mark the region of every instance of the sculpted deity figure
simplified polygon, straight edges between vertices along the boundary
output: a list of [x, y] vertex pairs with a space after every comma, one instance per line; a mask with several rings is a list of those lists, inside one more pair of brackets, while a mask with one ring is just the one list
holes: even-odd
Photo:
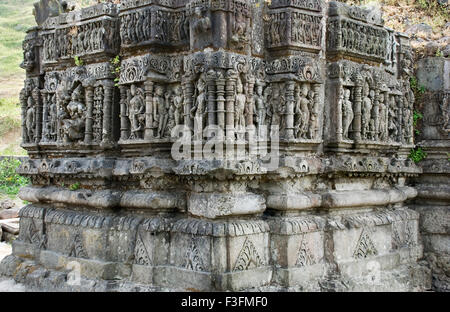
[[385, 97], [384, 93], [381, 93], [379, 97], [379, 137], [381, 141], [385, 141], [387, 138], [387, 117], [388, 113], [387, 108], [385, 101]]
[[36, 124], [35, 111], [35, 107], [33, 98], [30, 95], [27, 100], [27, 107], [25, 123], [27, 132], [27, 136], [30, 143], [35, 141], [35, 128]]
[[236, 90], [235, 111], [235, 130], [238, 136], [238, 139], [243, 139], [242, 135], [245, 131], [245, 115], [244, 113], [246, 105], [246, 96], [244, 93], [244, 88], [242, 83], [239, 78], [237, 83]]
[[154, 103], [154, 107], [156, 110], [155, 114], [155, 118], [158, 122], [157, 138], [164, 138], [168, 122], [169, 116], [169, 108], [170, 93], [168, 92], [164, 94], [164, 86], [158, 85], [155, 90], [155, 94], [153, 99]]
[[145, 17], [143, 12], [139, 12], [138, 15], [136, 29], [137, 34], [137, 38], [138, 42], [142, 42], [145, 38], [144, 29]]
[[173, 105], [174, 117], [175, 125], [180, 125], [182, 124], [183, 116], [183, 101], [182, 90], [181, 86], [178, 86], [174, 88]]
[[235, 24], [234, 33], [231, 39], [232, 42], [236, 45], [241, 45], [247, 41], [247, 23], [245, 17], [241, 12], [237, 12], [235, 16]]
[[342, 103], [343, 123], [343, 135], [344, 139], [349, 139], [349, 133], [350, 127], [354, 118], [354, 114], [353, 110], [352, 103], [350, 100], [350, 97], [351, 93], [349, 89], [344, 90], [344, 99]]
[[362, 110], [362, 135], [363, 139], [368, 139], [369, 137], [370, 127], [371, 113], [373, 104], [371, 98], [369, 97], [370, 91], [369, 86], [367, 83], [363, 89]]
[[199, 34], [204, 33], [210, 30], [211, 28], [211, 21], [209, 17], [205, 16], [203, 16], [202, 9], [201, 7], [195, 7], [194, 16], [194, 20], [195, 20], [193, 28], [194, 33], [198, 35]]
[[256, 113], [257, 119], [256, 117], [256, 122], [258, 126], [261, 126], [265, 124], [266, 116], [267, 115], [264, 96], [263, 93], [263, 84], [259, 82], [258, 81], [256, 88], [256, 92], [254, 96], [255, 107], [256, 109]]
[[206, 108], [207, 102], [206, 85], [206, 81], [204, 75], [205, 74], [202, 74], [197, 82], [196, 97], [194, 105], [190, 112], [192, 118], [195, 118], [196, 122], [200, 125], [202, 129], [204, 129], [206, 122]]
[[307, 137], [309, 127], [310, 115], [309, 105], [310, 105], [308, 98], [309, 88], [308, 84], [304, 83], [301, 87], [297, 87], [296, 97], [295, 116], [295, 120], [296, 138], [302, 138], [306, 139]]
[[57, 112], [56, 99], [56, 95], [47, 94], [47, 101], [49, 106], [48, 109], [48, 115], [47, 123], [43, 125], [43, 137], [47, 142], [54, 141], [56, 138], [57, 130]]
[[280, 126], [280, 118], [281, 120], [280, 113], [280, 109], [282, 105], [281, 101], [285, 99], [281, 98], [279, 86], [273, 86], [272, 89], [272, 96], [270, 100], [271, 114], [271, 126]]
[[132, 140], [140, 138], [140, 134], [143, 128], [145, 108], [144, 91], [140, 88], [136, 87], [136, 85], [132, 85], [130, 89], [129, 112], [129, 116], [131, 127], [131, 135], [130, 139]]
[[397, 107], [395, 99], [395, 96], [391, 96], [391, 98], [388, 113], [388, 125], [389, 137], [391, 141], [395, 141], [398, 137], [398, 130], [397, 121], [398, 123], [397, 114]]
[[65, 119], [62, 119], [62, 129], [65, 143], [74, 142], [72, 141], [82, 140], [84, 137], [86, 117], [85, 115], [86, 111], [86, 107], [82, 102], [83, 98], [83, 94], [82, 87], [80, 86], [73, 91], [71, 96], [71, 100], [66, 108], [68, 115], [68, 117], [65, 113]]

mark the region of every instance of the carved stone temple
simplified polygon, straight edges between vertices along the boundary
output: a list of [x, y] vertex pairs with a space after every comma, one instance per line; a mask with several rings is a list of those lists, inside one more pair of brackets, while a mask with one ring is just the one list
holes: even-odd
[[[409, 81], [413, 71], [412, 53], [408, 37], [385, 27], [380, 13], [340, 3], [317, 0], [235, 0], [122, 0], [120, 4], [103, 3], [76, 11], [65, 8], [42, 13], [37, 5], [38, 26], [29, 30], [23, 45], [27, 77], [21, 94], [23, 145], [31, 158], [18, 169], [33, 182], [19, 193], [29, 204], [21, 210], [20, 235], [13, 245], [13, 255], [2, 261], [1, 272], [34, 287], [62, 289], [107, 290], [165, 289], [204, 290], [292, 289], [312, 291], [399, 290], [405, 292], [430, 288], [430, 271], [421, 261], [423, 250], [418, 228], [419, 213], [409, 209], [406, 203], [418, 195], [408, 182], [422, 172], [408, 157], [413, 146], [413, 105], [415, 100]], [[81, 274], [81, 285], [71, 286], [66, 282], [75, 266]]]

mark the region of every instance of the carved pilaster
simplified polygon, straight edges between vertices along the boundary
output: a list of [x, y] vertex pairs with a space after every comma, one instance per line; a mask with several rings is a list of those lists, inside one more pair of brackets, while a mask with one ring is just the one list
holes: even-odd
[[359, 142], [361, 141], [361, 123], [362, 115], [361, 111], [362, 101], [362, 96], [363, 80], [361, 76], [357, 75], [355, 80], [354, 97], [354, 105], [353, 109], [354, 111], [353, 130], [354, 141]]
[[125, 86], [120, 86], [120, 104], [121, 124], [121, 140], [125, 141], [129, 139], [130, 135], [130, 131], [128, 115], [127, 104], [127, 87]]
[[398, 107], [397, 115], [398, 121], [398, 127], [399, 125], [398, 134], [398, 142], [403, 143], [404, 143], [404, 139], [403, 130], [404, 132], [403, 123], [403, 100], [402, 96], [396, 96], [396, 100]]
[[208, 125], [215, 125], [217, 124], [216, 115], [216, 108], [215, 87], [216, 73], [214, 70], [210, 70], [207, 75], [208, 105]]
[[86, 123], [85, 138], [85, 142], [86, 144], [90, 144], [92, 143], [93, 135], [93, 112], [94, 92], [94, 87], [90, 85], [86, 87], [86, 96], [87, 110]]
[[104, 108], [103, 115], [103, 133], [102, 142], [105, 143], [111, 143], [112, 141], [112, 111], [113, 99], [114, 87], [115, 86], [111, 85], [106, 84], [108, 85], [104, 85], [104, 101], [103, 110]]
[[342, 143], [343, 139], [343, 108], [344, 94], [344, 90], [343, 86], [340, 86], [335, 89], [337, 94], [336, 93], [337, 103], [337, 109], [335, 115], [336, 115], [337, 127], [337, 141]]
[[218, 73], [218, 77], [216, 81], [217, 99], [217, 124], [223, 131], [225, 128], [225, 88], [226, 82], [224, 78], [223, 77], [222, 73]]
[[193, 104], [194, 85], [190, 78], [191, 77], [184, 77], [182, 83], [183, 92], [184, 98], [184, 117], [185, 121], [184, 124], [191, 129], [193, 129], [193, 121], [190, 114]]
[[153, 113], [153, 96], [154, 82], [150, 80], [147, 80], [144, 84], [145, 91], [146, 111], [146, 121], [145, 132], [144, 136], [145, 140], [149, 140], [153, 138], [154, 138], [153, 119], [154, 118]]
[[377, 84], [375, 91], [375, 97], [373, 107], [373, 115], [374, 123], [375, 127], [373, 135], [373, 139], [376, 141], [378, 141], [379, 137], [379, 100], [380, 90]]
[[311, 139], [316, 139], [318, 138], [319, 130], [319, 120], [320, 100], [320, 93], [321, 85], [319, 84], [313, 84], [314, 97], [313, 114], [315, 115], [315, 119], [312, 119], [313, 125], [312, 124], [313, 129], [311, 135]]
[[23, 143], [27, 143], [29, 141], [27, 133], [26, 122], [27, 101], [27, 93], [25, 88], [21, 90], [20, 94], [21, 114], [21, 121], [22, 135], [22, 139]]
[[226, 83], [226, 137], [228, 141], [234, 141], [235, 137], [235, 133], [234, 124], [235, 123], [234, 116], [234, 107], [236, 95], [236, 88], [237, 74], [234, 70], [230, 70], [227, 72]]
[[43, 123], [42, 121], [43, 126], [42, 135], [42, 139], [40, 139], [44, 142], [46, 142], [49, 140], [48, 125], [48, 92], [45, 90], [41, 90], [41, 96], [43, 100], [43, 119], [42, 117]]
[[246, 124], [247, 127], [255, 125], [254, 124], [254, 106], [255, 102], [254, 95], [255, 78], [254, 77], [250, 77], [248, 81], [247, 105]]
[[285, 116], [285, 127], [286, 139], [289, 140], [293, 140], [294, 138], [294, 111], [295, 99], [294, 95], [295, 87], [295, 81], [288, 81], [286, 84], [286, 112], [284, 112]]
[[40, 90], [36, 87], [32, 92], [32, 96], [35, 103], [35, 109], [36, 107], [35, 114], [36, 131], [34, 143], [39, 143], [42, 137], [42, 103]]

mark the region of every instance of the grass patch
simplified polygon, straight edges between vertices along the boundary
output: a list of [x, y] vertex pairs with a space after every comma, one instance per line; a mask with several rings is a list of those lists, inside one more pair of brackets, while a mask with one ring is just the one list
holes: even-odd
[[22, 43], [26, 34], [26, 30], [36, 25], [34, 18], [32, 14], [34, 0], [2, 0], [0, 4], [0, 76], [4, 77], [13, 75], [24, 72], [19, 66], [23, 60]]
[[10, 158], [6, 158], [0, 162], [0, 195], [7, 195], [11, 197], [17, 196], [18, 193], [21, 187], [28, 185], [30, 182], [28, 178], [23, 177], [16, 173], [16, 169], [20, 166], [20, 161], [16, 159]]
[[10, 98], [0, 99], [0, 137], [10, 132], [21, 128], [21, 110], [18, 99]]

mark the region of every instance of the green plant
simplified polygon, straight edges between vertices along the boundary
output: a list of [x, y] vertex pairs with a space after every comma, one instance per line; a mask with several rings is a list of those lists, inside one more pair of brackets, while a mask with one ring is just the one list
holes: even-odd
[[23, 177], [16, 173], [16, 169], [20, 166], [21, 162], [19, 160], [12, 158], [4, 158], [0, 163], [0, 193], [8, 195], [13, 196], [17, 195], [21, 187], [28, 185], [30, 183], [29, 179]]
[[113, 68], [112, 74], [116, 75], [115, 76], [114, 83], [115, 81], [115, 86], [117, 87], [119, 86], [120, 76], [121, 62], [120, 57], [118, 54], [117, 56], [112, 59], [111, 59], [110, 63], [112, 64]]
[[81, 184], [77, 182], [78, 183], [71, 184], [73, 185], [70, 185], [69, 189], [72, 191], [76, 191], [80, 189], [81, 185]]
[[427, 153], [423, 151], [423, 149], [419, 147], [416, 148], [411, 150], [409, 157], [410, 159], [416, 163], [418, 163], [423, 160], [427, 157]]
[[426, 92], [426, 88], [422, 85], [419, 85], [416, 77], [411, 77], [410, 80], [410, 84], [411, 88], [416, 95], [422, 95]]
[[418, 136], [420, 133], [421, 132], [417, 129], [416, 128], [419, 120], [422, 120], [424, 118], [423, 114], [417, 111], [414, 111], [413, 116], [413, 127], [415, 128], [415, 132]]
[[80, 58], [77, 56], [74, 57], [75, 65], [78, 66], [83, 66], [84, 64], [84, 63], [81, 58]]
[[436, 52], [436, 57], [443, 57], [443, 53], [440, 49], [439, 47]]

